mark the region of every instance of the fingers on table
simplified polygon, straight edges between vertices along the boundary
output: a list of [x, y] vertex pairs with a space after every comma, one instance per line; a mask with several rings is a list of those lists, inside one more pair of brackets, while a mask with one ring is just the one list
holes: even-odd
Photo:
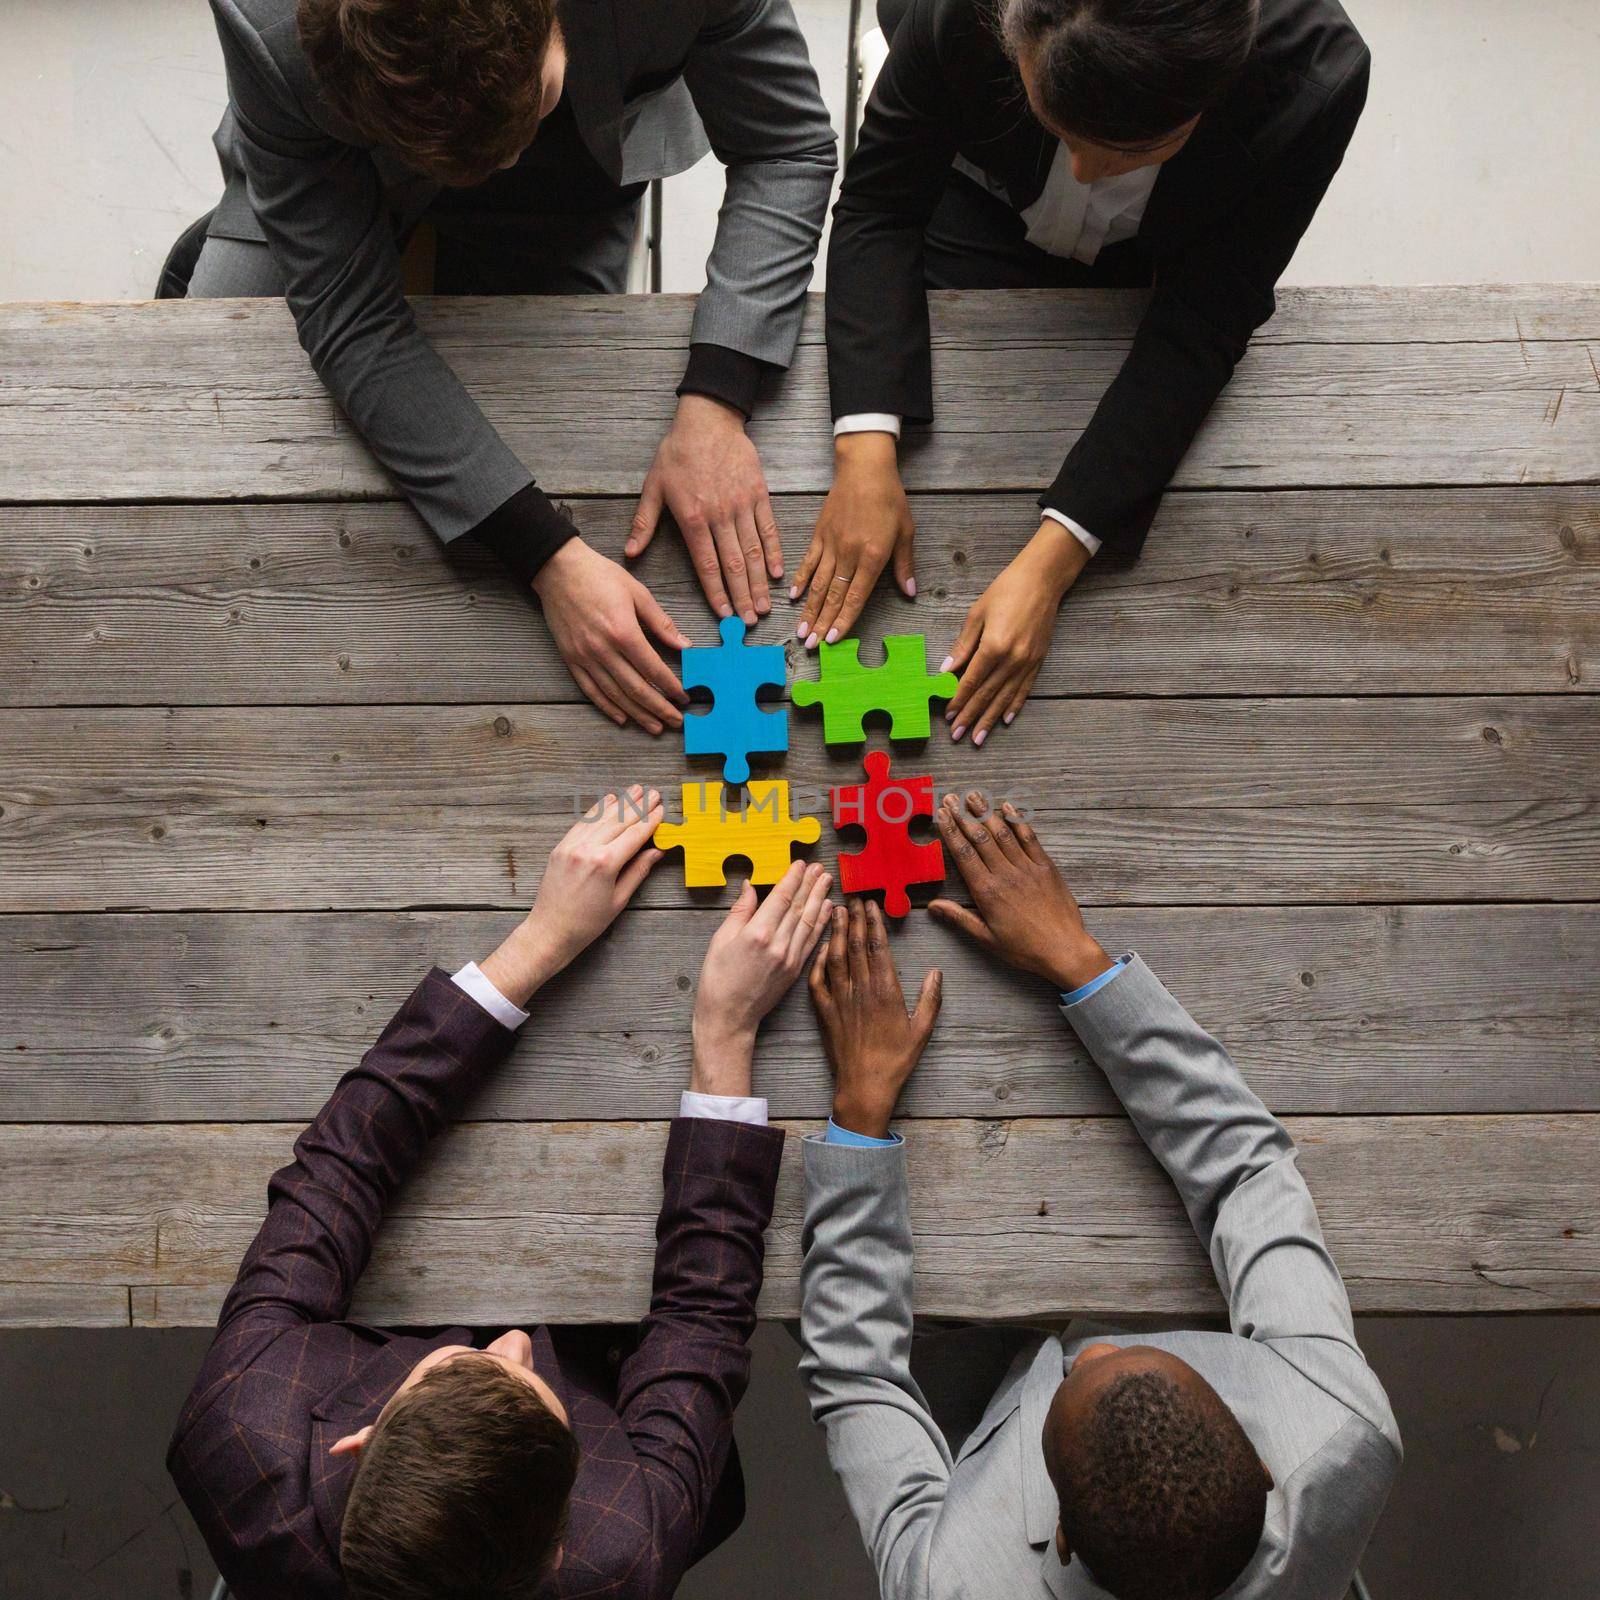
[[1039, 840], [1034, 829], [1011, 802], [1007, 801], [1001, 808], [1010, 824], [1011, 829], [1027, 856], [1038, 865], [1053, 866], [1053, 862]]
[[665, 812], [660, 793], [653, 787], [646, 792], [642, 786], [636, 784], [629, 789], [626, 802], [618, 807], [612, 838], [619, 861], [626, 862], [649, 842], [657, 825], [664, 819]]
[[682, 530], [694, 570], [708, 602], [719, 617], [731, 615], [733, 610], [724, 582], [715, 542], [709, 525], [701, 519], [684, 525]]
[[985, 736], [995, 717], [985, 717], [992, 704], [999, 698], [995, 714], [1010, 702], [1016, 672], [994, 653], [980, 646], [966, 670], [945, 712], [945, 720], [953, 725], [952, 738], [958, 741], [967, 729], [981, 726]]
[[995, 941], [986, 924], [975, 912], [952, 901], [941, 898], [929, 903], [930, 914], [968, 936], [983, 948], [991, 950], [995, 948]]
[[[626, 697], [626, 703], [636, 718], [652, 733], [659, 733], [665, 727], [681, 727], [682, 713], [669, 697], [676, 687], [676, 682], [659, 658], [655, 656], [641, 635], [636, 645], [610, 664], [608, 670], [616, 686]], [[671, 689], [663, 689], [662, 684], [673, 685]]]
[[730, 515], [712, 523], [712, 532], [727, 592], [735, 610], [748, 624], [754, 624], [756, 613], [752, 597], [750, 580], [735, 518]]
[[992, 690], [980, 704], [976, 703], [968, 708], [968, 724], [972, 729], [973, 746], [981, 747], [994, 727], [1004, 717], [1008, 724], [1025, 699], [1038, 669], [1025, 666], [994, 678]]
[[836, 996], [847, 992], [850, 980], [848, 952], [849, 910], [845, 905], [834, 906], [831, 913], [829, 935], [826, 945], [826, 972], [829, 989]]
[[898, 974], [889, 944], [888, 930], [882, 909], [874, 899], [866, 902], [866, 949], [869, 973], [872, 983], [883, 992], [899, 996], [901, 991]]
[[662, 491], [655, 477], [653, 473], [646, 478], [625, 547], [625, 553], [630, 559], [642, 553], [652, 540], [657, 529], [663, 505]]
[[923, 980], [912, 1016], [912, 1022], [919, 1048], [925, 1047], [937, 1020], [942, 1002], [942, 970], [935, 968], [928, 971]]
[[781, 534], [768, 494], [762, 493], [757, 500], [754, 510], [755, 522], [766, 563], [766, 570], [770, 579], [775, 581], [781, 579], [784, 573], [784, 563], [781, 540]]
[[[636, 613], [645, 627], [662, 643], [671, 648], [682, 650], [693, 643], [648, 588], [635, 580], [638, 586], [635, 599]], [[687, 699], [677, 678], [666, 669], [671, 680], [677, 703], [686, 704]]]
[[804, 639], [807, 648], [813, 648], [822, 637], [824, 629], [831, 625], [828, 619], [837, 613], [842, 604], [855, 570], [854, 566], [838, 562], [831, 552], [824, 555], [812, 580], [802, 620], [797, 631]]
[[797, 970], [805, 962], [818, 939], [827, 926], [829, 902], [827, 897], [832, 882], [831, 875], [814, 863], [807, 871], [806, 877], [791, 909], [791, 929], [786, 961]]
[[740, 508], [736, 515], [737, 536], [742, 555], [751, 600], [756, 614], [762, 617], [770, 612], [771, 606], [767, 570], [767, 557], [757, 522], [754, 505]]
[[619, 726], [625, 726], [629, 720], [627, 714], [611, 693], [601, 688], [599, 680], [582, 666], [575, 664], [570, 668], [575, 681], [586, 697], [611, 720]]
[[790, 601], [794, 601], [804, 594], [822, 558], [826, 545], [819, 531], [814, 531], [789, 592]]

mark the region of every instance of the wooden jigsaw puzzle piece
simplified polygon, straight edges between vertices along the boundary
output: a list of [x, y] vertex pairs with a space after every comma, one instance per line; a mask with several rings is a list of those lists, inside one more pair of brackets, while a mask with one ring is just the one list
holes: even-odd
[[785, 708], [767, 709], [757, 704], [757, 691], [764, 686], [783, 688], [787, 681], [787, 663], [782, 646], [745, 646], [746, 623], [731, 615], [720, 622], [721, 646], [688, 648], [682, 652], [681, 678], [685, 688], [709, 688], [714, 699], [709, 713], [684, 715], [684, 747], [686, 755], [723, 755], [723, 777], [728, 783], [743, 784], [750, 778], [749, 754], [788, 751], [788, 716]]
[[933, 814], [932, 777], [890, 778], [890, 756], [877, 750], [865, 756], [866, 784], [832, 789], [834, 827], [862, 826], [868, 838], [863, 851], [839, 854], [840, 892], [850, 894], [882, 889], [885, 893], [885, 912], [892, 917], [907, 916], [911, 904], [905, 891], [908, 885], [944, 881], [945, 870], [942, 846], [938, 838], [922, 845], [912, 841], [909, 830], [912, 819]]
[[925, 639], [924, 635], [895, 635], [884, 638], [886, 664], [877, 670], [883, 686], [879, 698], [879, 705], [891, 718], [891, 737], [895, 739], [925, 739], [931, 734], [930, 701], [935, 698], [948, 699], [955, 694], [959, 681], [954, 672], [931, 674], [927, 672]]
[[779, 779], [750, 783], [747, 802], [742, 812], [726, 809], [724, 785], [720, 781], [688, 782], [681, 786], [682, 822], [658, 824], [652, 841], [663, 850], [681, 846], [684, 852], [685, 883], [688, 888], [725, 886], [725, 860], [739, 854], [751, 860], [751, 883], [775, 884], [789, 867], [793, 844], [814, 844], [820, 837], [820, 822], [814, 817], [791, 818], [788, 782]]
[[848, 638], [832, 644], [819, 645], [819, 678], [797, 680], [790, 690], [792, 703], [802, 707], [821, 705], [824, 712], [824, 744], [857, 743], [865, 739], [862, 717], [870, 705], [870, 696], [864, 695], [859, 685], [859, 675], [864, 671], [858, 663], [859, 638]]
[[930, 674], [926, 671], [925, 640], [923, 635], [891, 635], [884, 639], [885, 663], [878, 667], [862, 667], [859, 660], [859, 639], [851, 638], [819, 646], [819, 679], [797, 681], [790, 692], [793, 703], [803, 707], [821, 703], [824, 714], [824, 740], [826, 744], [859, 743], [865, 739], [863, 718], [871, 710], [889, 714], [892, 739], [928, 738], [931, 730], [929, 699], [952, 697], [959, 683], [955, 673]]

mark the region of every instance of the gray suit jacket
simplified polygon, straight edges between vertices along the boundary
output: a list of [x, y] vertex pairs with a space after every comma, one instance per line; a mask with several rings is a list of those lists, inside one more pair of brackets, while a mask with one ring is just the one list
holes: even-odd
[[[279, 267], [301, 340], [317, 371], [390, 474], [441, 539], [449, 541], [473, 529], [534, 480], [417, 328], [400, 287], [398, 241], [439, 191], [388, 150], [370, 146], [324, 102], [299, 46], [294, 0], [213, 0], [231, 98], [215, 139], [228, 185], [210, 232], [267, 242]], [[635, 183], [684, 171], [711, 147], [727, 169], [725, 197], [690, 338], [780, 367], [791, 360], [836, 162], [834, 134], [789, 0], [563, 0], [561, 19], [569, 54], [566, 88], [584, 144], [613, 181]]]
[[[1262, 1543], [1229, 1600], [1333, 1600], [1343, 1595], [1400, 1464], [1400, 1440], [1385, 1394], [1356, 1344], [1348, 1298], [1328, 1252], [1288, 1134], [1245, 1084], [1224, 1051], [1135, 957], [1115, 980], [1064, 1012], [1117, 1091], [1139, 1132], [1177, 1187], [1227, 1300], [1232, 1332], [1112, 1336], [1108, 1342], [1150, 1344], [1171, 1350], [1201, 1373], [1237, 1415], [1274, 1477]], [[904, 1146], [875, 1150], [811, 1141], [804, 1144], [807, 1189], [802, 1294], [803, 1370], [813, 1411], [877, 1569], [884, 1600], [1023, 1600], [1031, 1594], [1078, 1600], [1105, 1594], [1079, 1561], [1061, 1565], [1054, 1547], [1057, 1501], [1043, 1464], [1040, 1434], [1050, 1399], [1083, 1341], [1043, 1337], [1024, 1350], [954, 1459], [910, 1372], [912, 1256]]]

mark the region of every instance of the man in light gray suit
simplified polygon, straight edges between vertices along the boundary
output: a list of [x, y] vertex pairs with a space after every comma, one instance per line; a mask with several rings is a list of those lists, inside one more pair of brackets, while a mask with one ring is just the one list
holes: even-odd
[[837, 1087], [828, 1133], [805, 1141], [806, 1203], [802, 1297], [803, 1370], [812, 1406], [878, 1572], [883, 1600], [1022, 1600], [1029, 1595], [1136, 1600], [1334, 1600], [1344, 1594], [1400, 1464], [1400, 1437], [1381, 1385], [1356, 1346], [1349, 1303], [1285, 1131], [1248, 1088], [1220, 1045], [1197, 1025], [1135, 954], [1112, 961], [1086, 930], [1075, 900], [1022, 817], [969, 794], [965, 811], [947, 795], [935, 820], [976, 908], [936, 900], [931, 910], [997, 956], [1053, 983], [1069, 1020], [1180, 1193], [1228, 1304], [1231, 1333], [1027, 1337], [974, 1427], [954, 1450], [913, 1374], [912, 1249], [904, 1146], [888, 1130], [894, 1103], [932, 1029], [926, 1003], [908, 1020], [877, 909], [836, 925], [812, 972], [812, 990]]
[[538, 594], [554, 638], [582, 691], [618, 724], [633, 720], [654, 733], [680, 725], [684, 692], [650, 640], [679, 649], [689, 642], [641, 582], [581, 539], [419, 331], [401, 288], [401, 247], [425, 217], [437, 232], [436, 290], [463, 294], [622, 291], [642, 193], [650, 180], [683, 171], [714, 149], [728, 176], [674, 419], [646, 476], [627, 554], [642, 551], [665, 508], [681, 528], [707, 599], [722, 617], [737, 609], [751, 625], [770, 608], [769, 582], [782, 575], [781, 545], [757, 452], [744, 432], [763, 375], [791, 361], [836, 162], [834, 135], [789, 0], [301, 0], [212, 0], [231, 96], [215, 140], [227, 185], [221, 204], [176, 246], [158, 294], [200, 297], [285, 295], [315, 369], [388, 471], [441, 541], [476, 535]]

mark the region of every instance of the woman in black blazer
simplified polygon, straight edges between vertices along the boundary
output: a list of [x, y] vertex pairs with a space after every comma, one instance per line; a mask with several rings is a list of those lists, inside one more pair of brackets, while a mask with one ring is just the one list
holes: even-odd
[[914, 596], [912, 516], [897, 471], [899, 425], [933, 420], [926, 288], [1154, 285], [1127, 360], [1041, 500], [1039, 529], [971, 609], [947, 664], [962, 674], [946, 720], [977, 743], [1019, 711], [1048, 651], [1058, 604], [1096, 550], [1136, 557], [1169, 479], [1254, 333], [1274, 310], [1274, 288], [1335, 174], [1366, 100], [1370, 54], [1336, 0], [880, 0], [879, 18], [891, 40], [835, 210], [827, 279], [827, 341], [836, 448], [835, 478], [790, 598], [808, 594], [798, 633], [809, 643], [846, 634], [888, 562], [903, 592]]

